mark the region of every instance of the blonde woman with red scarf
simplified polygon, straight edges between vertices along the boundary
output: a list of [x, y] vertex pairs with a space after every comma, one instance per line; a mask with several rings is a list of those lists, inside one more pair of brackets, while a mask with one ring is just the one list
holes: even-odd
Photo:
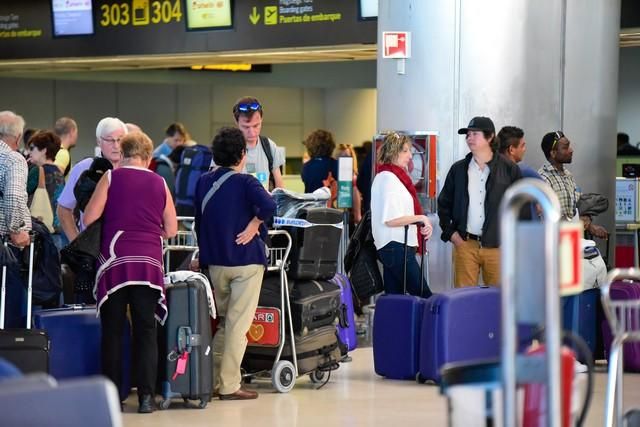
[[[422, 246], [423, 240], [429, 238], [433, 232], [430, 220], [424, 215], [413, 184], [407, 170], [411, 157], [411, 141], [408, 136], [390, 132], [385, 138], [377, 154], [377, 173], [372, 183], [371, 196], [371, 227], [378, 256], [384, 266], [383, 277], [385, 294], [404, 294], [404, 265], [406, 261], [406, 293], [427, 298], [432, 295], [427, 283], [421, 288], [420, 268], [414, 255], [417, 249]], [[405, 225], [409, 226], [406, 244], [405, 242]], [[405, 261], [405, 244], [410, 247]]]

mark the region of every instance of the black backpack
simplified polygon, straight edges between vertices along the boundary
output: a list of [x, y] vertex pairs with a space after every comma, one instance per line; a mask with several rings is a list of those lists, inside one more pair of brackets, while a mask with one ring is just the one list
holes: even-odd
[[344, 266], [349, 278], [351, 282], [353, 292], [359, 300], [364, 300], [378, 293], [382, 292], [384, 288], [382, 276], [379, 269], [377, 261], [377, 251], [375, 246], [371, 228], [371, 214], [368, 210], [364, 215], [361, 221], [355, 229], [347, 248], [344, 259]]
[[272, 170], [273, 170], [274, 159], [271, 151], [268, 137], [259, 136], [259, 140], [262, 148], [267, 158], [268, 163], [269, 177], [269, 191], [272, 191], [275, 187], [275, 181]]
[[[32, 225], [32, 229], [35, 234], [33, 242], [34, 248], [33, 273], [32, 281], [33, 293], [33, 302], [37, 305], [47, 302], [53, 302], [55, 307], [62, 290], [62, 277], [60, 257], [58, 250], [48, 229], [38, 218], [31, 217]], [[28, 277], [29, 259], [29, 252], [28, 247], [23, 252], [23, 256], [21, 268], [24, 282], [26, 286]]]
[[76, 211], [84, 212], [85, 208], [94, 192], [98, 182], [107, 170], [113, 169], [113, 166], [110, 161], [101, 157], [95, 157], [89, 169], [83, 172], [80, 176], [74, 187], [74, 195], [76, 199]]

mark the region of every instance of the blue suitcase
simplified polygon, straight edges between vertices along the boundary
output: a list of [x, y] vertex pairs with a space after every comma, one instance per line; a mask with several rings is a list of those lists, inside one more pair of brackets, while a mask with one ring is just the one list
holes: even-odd
[[447, 363], [500, 357], [500, 335], [501, 301], [499, 289], [487, 287], [469, 287], [456, 289], [440, 294], [436, 294], [427, 300], [422, 321], [420, 342], [419, 381], [430, 380], [440, 382], [440, 368]]
[[391, 294], [381, 296], [376, 302], [374, 319], [373, 336], [374, 370], [377, 374], [392, 379], [415, 379], [418, 372], [419, 351], [420, 343], [420, 329], [425, 305], [427, 300], [416, 296]]
[[[599, 333], [600, 329], [600, 325], [599, 318], [603, 319], [603, 314], [599, 314], [602, 310], [600, 299], [600, 288], [592, 288], [584, 291], [579, 294], [561, 298], [563, 323], [563, 329], [581, 337], [587, 344], [595, 359], [601, 357], [596, 352], [598, 345], [601, 340]], [[576, 348], [576, 356], [578, 360], [584, 363], [585, 357]]]
[[[96, 306], [70, 306], [64, 308], [36, 311], [33, 315], [33, 323], [35, 328], [46, 330], [50, 341], [50, 374], [58, 380], [62, 379], [93, 376], [102, 374], [101, 363], [101, 327], [100, 320], [96, 315]], [[127, 320], [123, 338], [124, 357], [122, 389], [120, 391], [120, 396], [123, 401], [129, 395], [131, 387], [131, 335], [129, 323]]]

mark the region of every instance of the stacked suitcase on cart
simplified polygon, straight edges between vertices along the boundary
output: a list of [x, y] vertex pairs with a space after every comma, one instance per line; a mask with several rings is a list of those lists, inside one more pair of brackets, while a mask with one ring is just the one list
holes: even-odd
[[[343, 355], [356, 347], [355, 324], [351, 291], [348, 279], [337, 273], [338, 251], [342, 231], [339, 225], [342, 221], [342, 210], [315, 207], [301, 209], [296, 217], [307, 224], [303, 227], [285, 227], [292, 237], [292, 246], [287, 273], [291, 313], [299, 375], [334, 369]], [[249, 372], [271, 369], [280, 341], [277, 324], [282, 320], [288, 326], [288, 314], [280, 316], [282, 280], [279, 274], [267, 273], [263, 281], [258, 308], [252, 327], [247, 335], [249, 342], [242, 366]], [[284, 360], [292, 360], [291, 339], [287, 333], [282, 356]], [[282, 317], [276, 323], [272, 320], [277, 317]], [[274, 241], [276, 247], [280, 242]]]

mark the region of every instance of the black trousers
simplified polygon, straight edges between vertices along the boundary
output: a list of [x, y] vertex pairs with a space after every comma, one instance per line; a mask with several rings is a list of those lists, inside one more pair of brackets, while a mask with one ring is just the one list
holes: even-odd
[[159, 297], [159, 291], [144, 285], [128, 285], [111, 294], [100, 310], [102, 330], [102, 364], [103, 374], [114, 382], [119, 391], [122, 383], [123, 343], [123, 335], [125, 326], [127, 305], [130, 306], [133, 336], [133, 370], [137, 377], [134, 383], [137, 387], [139, 396], [146, 394], [153, 395], [155, 390], [158, 358], [157, 336], [155, 314], [156, 305]]

